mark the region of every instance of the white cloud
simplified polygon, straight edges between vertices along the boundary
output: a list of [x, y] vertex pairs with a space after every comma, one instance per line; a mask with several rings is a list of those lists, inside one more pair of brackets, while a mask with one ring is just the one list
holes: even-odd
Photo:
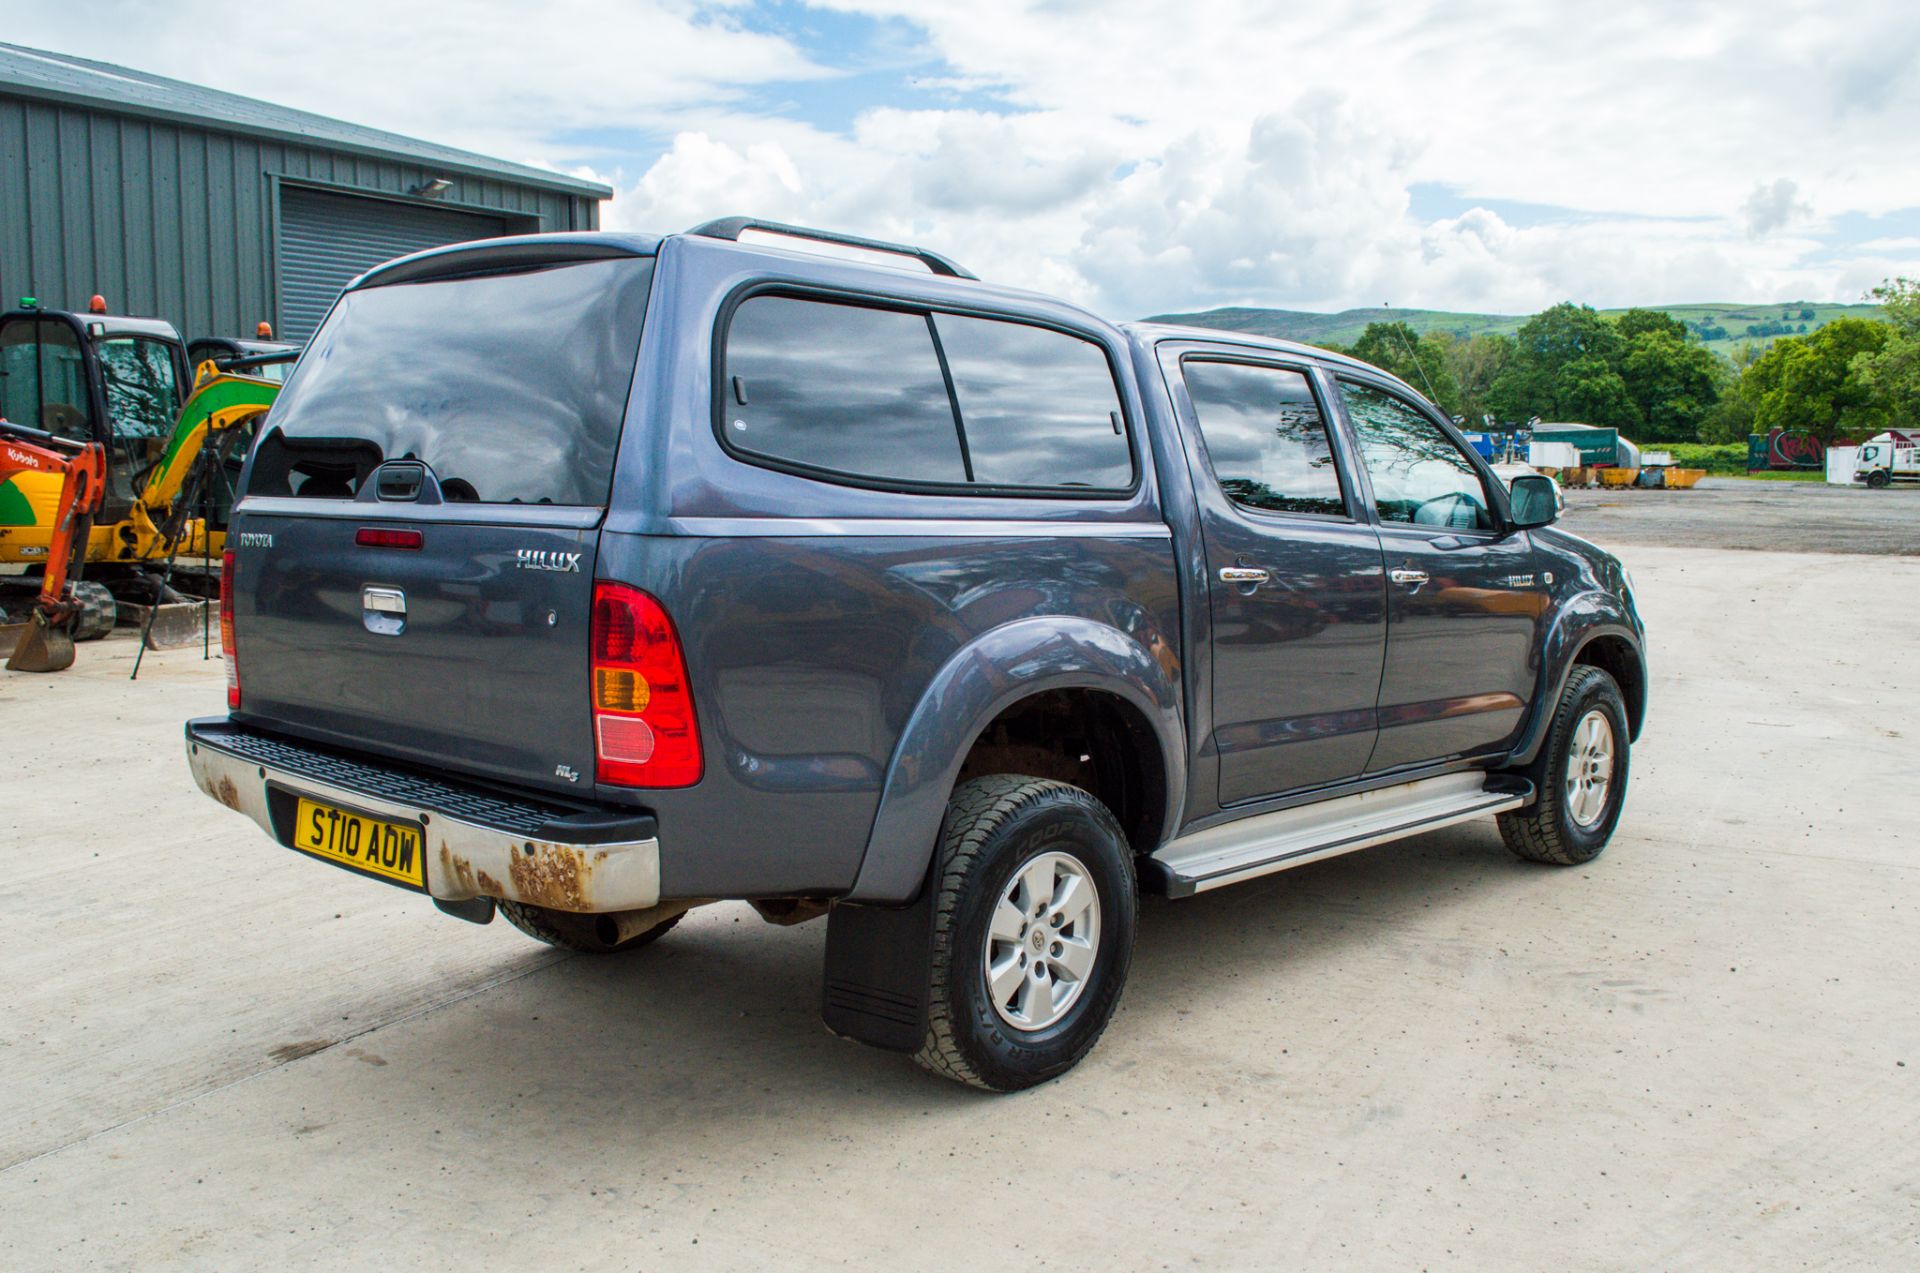
[[[813, 6], [909, 23], [940, 60], [918, 96], [902, 87], [843, 126], [807, 122], [807, 104], [769, 108], [772, 94], [835, 74], [788, 39], [753, 28], [743, 0], [559, 0], [532, 8], [500, 0], [458, 5], [284, 7], [236, 40], [206, 36], [232, 27], [230, 8], [200, 1], [55, 7], [0, 2], [10, 39], [131, 65], [512, 158], [607, 174], [620, 189], [604, 223], [670, 231], [718, 214], [749, 213], [929, 244], [994, 278], [1065, 294], [1118, 316], [1237, 302], [1327, 308], [1370, 303], [1524, 312], [1566, 297], [1597, 303], [1853, 297], [1888, 273], [1920, 274], [1920, 251], [1892, 221], [1869, 243], [1848, 243], [1837, 228], [1918, 204], [1911, 175], [1920, 164], [1920, 26], [1896, 0], [1818, 9], [1788, 0], [1691, 5], [1619, 0], [1601, 8], [1501, 0], [1366, 0], [1338, 7], [1246, 0], [1175, 6], [1156, 0], [809, 0]], [[1432, 184], [1463, 193], [1457, 212], [1414, 217], [1409, 192]], [[808, 20], [784, 9], [772, 30]], [[857, 49], [844, 62], [871, 71]]]
[[1797, 183], [1784, 177], [1771, 182], [1756, 185], [1743, 206], [1748, 235], [1756, 238], [1774, 233], [1812, 215], [1811, 205], [1801, 197]]
[[733, 4], [696, 0], [464, 0], [456, 5], [337, 0], [322, 4], [279, 4], [261, 12], [211, 0], [175, 0], [162, 6], [130, 0], [91, 0], [82, 7], [3, 3], [5, 40], [124, 65], [337, 118], [529, 163], [587, 158], [560, 136], [571, 129], [655, 129], [689, 106], [725, 104], [756, 84], [816, 78], [826, 73], [783, 39], [742, 29]]

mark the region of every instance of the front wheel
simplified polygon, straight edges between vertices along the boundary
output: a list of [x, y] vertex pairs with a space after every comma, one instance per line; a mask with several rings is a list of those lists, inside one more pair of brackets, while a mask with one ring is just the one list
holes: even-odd
[[1871, 489], [1886, 489], [1890, 484], [1890, 474], [1884, 470], [1869, 473], [1866, 483]]
[[1591, 861], [1605, 849], [1623, 809], [1629, 770], [1629, 731], [1624, 701], [1615, 680], [1599, 668], [1584, 665], [1575, 667], [1566, 684], [1541, 753], [1529, 772], [1539, 794], [1533, 805], [1498, 816], [1505, 844], [1522, 859], [1557, 865], [1577, 865]]
[[934, 881], [934, 930], [927, 1034], [915, 1060], [936, 1073], [988, 1091], [1013, 1091], [1036, 1085], [1071, 1069], [1094, 1045], [1113, 1015], [1129, 969], [1137, 909], [1137, 891], [1130, 849], [1111, 812], [1088, 792], [1064, 783], [1013, 774], [969, 780], [955, 791], [945, 820]]

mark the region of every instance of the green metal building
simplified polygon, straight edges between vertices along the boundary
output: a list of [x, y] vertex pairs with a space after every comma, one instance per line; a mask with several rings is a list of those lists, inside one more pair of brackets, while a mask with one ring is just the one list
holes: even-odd
[[497, 235], [598, 228], [598, 203], [613, 193], [605, 186], [99, 62], [0, 43], [0, 308], [33, 294], [47, 307], [84, 310], [91, 295], [102, 294], [114, 313], [169, 319], [185, 336], [249, 336], [263, 319], [283, 338], [308, 338], [346, 281], [375, 264], [424, 247]]

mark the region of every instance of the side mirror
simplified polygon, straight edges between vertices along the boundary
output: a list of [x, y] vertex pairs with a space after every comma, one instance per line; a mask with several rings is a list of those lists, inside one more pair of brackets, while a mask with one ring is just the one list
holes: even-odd
[[1512, 479], [1510, 486], [1510, 506], [1514, 527], [1525, 529], [1548, 525], [1557, 519], [1555, 484], [1548, 478], [1537, 474], [1523, 474]]

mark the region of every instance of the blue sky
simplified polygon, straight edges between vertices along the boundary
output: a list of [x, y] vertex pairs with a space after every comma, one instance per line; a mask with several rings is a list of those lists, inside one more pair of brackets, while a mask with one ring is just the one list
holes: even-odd
[[1203, 8], [1157, 0], [572, 0], [393, 5], [351, 0], [251, 17], [239, 45], [205, 36], [232, 25], [229, 5], [0, 1], [7, 39], [131, 66], [509, 158], [596, 175], [616, 188], [605, 223], [667, 231], [715, 215], [745, 212], [935, 245], [986, 275], [1061, 293], [1120, 317], [1230, 303], [1325, 309], [1373, 303], [1522, 313], [1567, 298], [1605, 306], [1695, 300], [1853, 300], [1887, 276], [1920, 272], [1920, 23], [1905, 5], [1867, 0], [1838, 9], [1783, 0], [1686, 5], [1617, 0], [1607, 6], [1474, 0], [1374, 0], [1312, 7], [1272, 0], [1215, 0]]

